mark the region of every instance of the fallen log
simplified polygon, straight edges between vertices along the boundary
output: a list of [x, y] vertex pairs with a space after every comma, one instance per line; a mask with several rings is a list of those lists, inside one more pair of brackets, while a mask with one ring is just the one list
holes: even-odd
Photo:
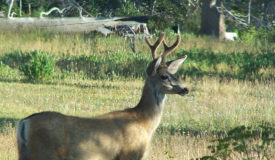
[[120, 21], [118, 17], [112, 18], [88, 18], [84, 17], [80, 18], [64, 18], [8, 18], [10, 19], [4, 18], [0, 18], [0, 30], [13, 30], [34, 29], [47, 30], [55, 32], [83, 32], [88, 33], [94, 31], [100, 32], [105, 35], [111, 34], [111, 31], [124, 35], [130, 34], [130, 32], [149, 34], [146, 23], [141, 23], [133, 21]]

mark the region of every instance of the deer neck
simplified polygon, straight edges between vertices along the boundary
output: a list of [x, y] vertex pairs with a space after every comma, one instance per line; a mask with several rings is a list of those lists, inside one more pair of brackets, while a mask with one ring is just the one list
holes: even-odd
[[164, 102], [166, 97], [164, 93], [161, 93], [157, 92], [155, 84], [150, 81], [151, 80], [146, 80], [143, 90], [142, 96], [140, 101], [136, 107], [135, 108], [139, 114], [138, 114], [141, 121], [144, 126], [150, 134], [152, 134], [158, 126], [160, 122], [164, 106]]

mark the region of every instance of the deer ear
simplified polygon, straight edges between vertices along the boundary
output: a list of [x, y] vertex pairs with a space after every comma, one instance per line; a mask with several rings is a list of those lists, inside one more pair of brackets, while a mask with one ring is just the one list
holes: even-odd
[[166, 63], [168, 67], [167, 71], [172, 74], [175, 74], [178, 70], [180, 66], [185, 60], [187, 58], [186, 54], [184, 57], [176, 60], [170, 61]]
[[160, 57], [156, 59], [151, 62], [146, 71], [148, 76], [152, 76], [156, 74], [157, 70], [159, 67], [162, 61], [162, 57]]

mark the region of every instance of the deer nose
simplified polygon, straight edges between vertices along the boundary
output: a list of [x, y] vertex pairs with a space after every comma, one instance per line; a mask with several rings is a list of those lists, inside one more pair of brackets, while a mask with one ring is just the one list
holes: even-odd
[[185, 87], [184, 89], [183, 87], [183, 92], [184, 94], [188, 94], [189, 93], [189, 89]]

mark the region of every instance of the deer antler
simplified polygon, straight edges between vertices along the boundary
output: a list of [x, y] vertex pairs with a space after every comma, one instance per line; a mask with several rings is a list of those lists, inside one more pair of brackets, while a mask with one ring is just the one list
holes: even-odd
[[164, 49], [164, 53], [162, 55], [162, 62], [165, 63], [165, 59], [179, 44], [181, 39], [180, 34], [179, 26], [178, 24], [178, 29], [177, 33], [178, 33], [176, 42], [172, 45], [169, 47], [166, 43], [164, 39], [163, 41]]
[[155, 60], [157, 58], [156, 51], [159, 46], [162, 41], [163, 43], [164, 38], [164, 34], [163, 32], [153, 46], [147, 38], [146, 36], [145, 39], [145, 40], [149, 47], [150, 47], [153, 59]]

